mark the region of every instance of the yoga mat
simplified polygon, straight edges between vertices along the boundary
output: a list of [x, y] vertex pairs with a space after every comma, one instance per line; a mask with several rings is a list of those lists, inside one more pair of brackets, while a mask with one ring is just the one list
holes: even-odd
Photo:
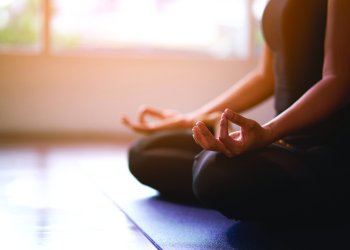
[[119, 166], [104, 164], [100, 164], [97, 167], [92, 164], [84, 168], [89, 176], [118, 207], [129, 217], [154, 245], [160, 249], [199, 249], [203, 250], [210, 249], [232, 249], [228, 242], [227, 232], [232, 225], [237, 222], [228, 219], [218, 212], [213, 210], [201, 207], [199, 203], [193, 202], [177, 202], [165, 199], [158, 195], [157, 191], [138, 182], [130, 173], [125, 159], [120, 159]]
[[158, 249], [175, 250], [199, 249], [204, 250], [210, 249], [267, 250], [292, 250], [335, 249], [339, 250], [350, 249], [350, 242], [348, 238], [350, 234], [350, 225], [332, 225], [322, 224], [322, 217], [319, 224], [312, 226], [292, 226], [284, 225], [282, 221], [280, 225], [268, 225], [256, 222], [241, 222], [228, 219], [216, 211], [202, 207], [197, 203], [171, 201], [163, 198], [154, 190], [138, 182], [129, 172], [125, 161], [120, 165], [95, 166], [86, 169], [86, 173], [101, 189], [107, 197], [123, 211]]
[[155, 244], [161, 249], [233, 249], [229, 244], [227, 233], [230, 228], [235, 222], [226, 218], [217, 212], [190, 204], [178, 203], [163, 199], [157, 196], [153, 196], [138, 200], [120, 203], [118, 204], [121, 208]]

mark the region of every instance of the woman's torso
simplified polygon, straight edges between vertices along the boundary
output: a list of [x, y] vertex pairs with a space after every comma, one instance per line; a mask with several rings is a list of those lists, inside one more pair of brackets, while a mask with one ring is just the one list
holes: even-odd
[[[265, 39], [273, 54], [274, 62], [275, 84], [275, 109], [277, 114], [281, 113], [290, 106], [305, 93], [305, 92], [322, 78], [327, 14], [327, 0], [270, 0], [265, 10], [262, 23], [263, 31]], [[345, 130], [350, 128], [350, 107], [346, 107], [320, 123], [310, 128], [285, 138], [294, 144], [303, 145], [315, 144], [320, 145], [327, 144], [340, 145], [344, 139], [350, 138], [350, 133]]]

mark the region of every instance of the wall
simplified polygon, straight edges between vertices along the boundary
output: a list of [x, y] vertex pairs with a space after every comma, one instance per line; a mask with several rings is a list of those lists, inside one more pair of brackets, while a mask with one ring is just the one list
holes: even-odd
[[[143, 103], [161, 107], [176, 109], [184, 112], [189, 111], [200, 106], [223, 91], [256, 65], [256, 60], [241, 61], [225, 60], [215, 60], [207, 58], [155, 57], [107, 57], [76, 56], [6, 55], [0, 55], [0, 133], [108, 133], [130, 135], [134, 134], [123, 127], [119, 121], [122, 114], [127, 114], [135, 118], [138, 105]], [[268, 102], [246, 114], [262, 122], [273, 116], [271, 99]]]

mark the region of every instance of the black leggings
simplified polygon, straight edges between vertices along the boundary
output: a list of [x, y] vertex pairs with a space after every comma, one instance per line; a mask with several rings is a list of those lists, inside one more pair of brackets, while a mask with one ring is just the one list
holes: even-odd
[[164, 195], [176, 198], [196, 198], [205, 205], [218, 210], [226, 216], [235, 219], [258, 220], [274, 220], [287, 219], [296, 220], [334, 218], [339, 216], [343, 219], [349, 208], [346, 201], [349, 195], [349, 169], [346, 163], [342, 165], [334, 153], [317, 148], [300, 151], [288, 149], [276, 144], [232, 158], [227, 157], [220, 153], [202, 150], [194, 141], [190, 130], [174, 130], [160, 132], [144, 138], [134, 143], [129, 150], [129, 167], [132, 174], [142, 183], [158, 190]]

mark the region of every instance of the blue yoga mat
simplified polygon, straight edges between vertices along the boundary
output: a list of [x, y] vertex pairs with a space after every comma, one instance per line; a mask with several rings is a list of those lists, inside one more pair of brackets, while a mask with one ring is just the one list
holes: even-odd
[[227, 234], [229, 230], [236, 222], [229, 220], [215, 211], [196, 206], [195, 204], [187, 204], [165, 200], [158, 196], [153, 196], [142, 199], [118, 204], [121, 208], [155, 244], [158, 248], [163, 249], [232, 249]]
[[348, 238], [350, 234], [350, 227], [346, 225], [327, 225], [322, 223], [322, 217], [317, 225], [309, 226], [289, 226], [282, 223], [278, 225], [269, 225], [256, 222], [241, 222], [228, 219], [216, 211], [203, 207], [198, 203], [192, 202], [178, 202], [165, 199], [158, 195], [157, 191], [140, 184], [129, 172], [124, 165], [117, 167], [113, 166], [102, 168], [90, 168], [87, 172], [94, 181], [100, 186], [103, 191], [135, 224], [158, 249], [175, 250], [197, 249], [204, 250], [210, 249], [269, 250], [337, 249], [337, 250], [350, 249], [350, 242]]

